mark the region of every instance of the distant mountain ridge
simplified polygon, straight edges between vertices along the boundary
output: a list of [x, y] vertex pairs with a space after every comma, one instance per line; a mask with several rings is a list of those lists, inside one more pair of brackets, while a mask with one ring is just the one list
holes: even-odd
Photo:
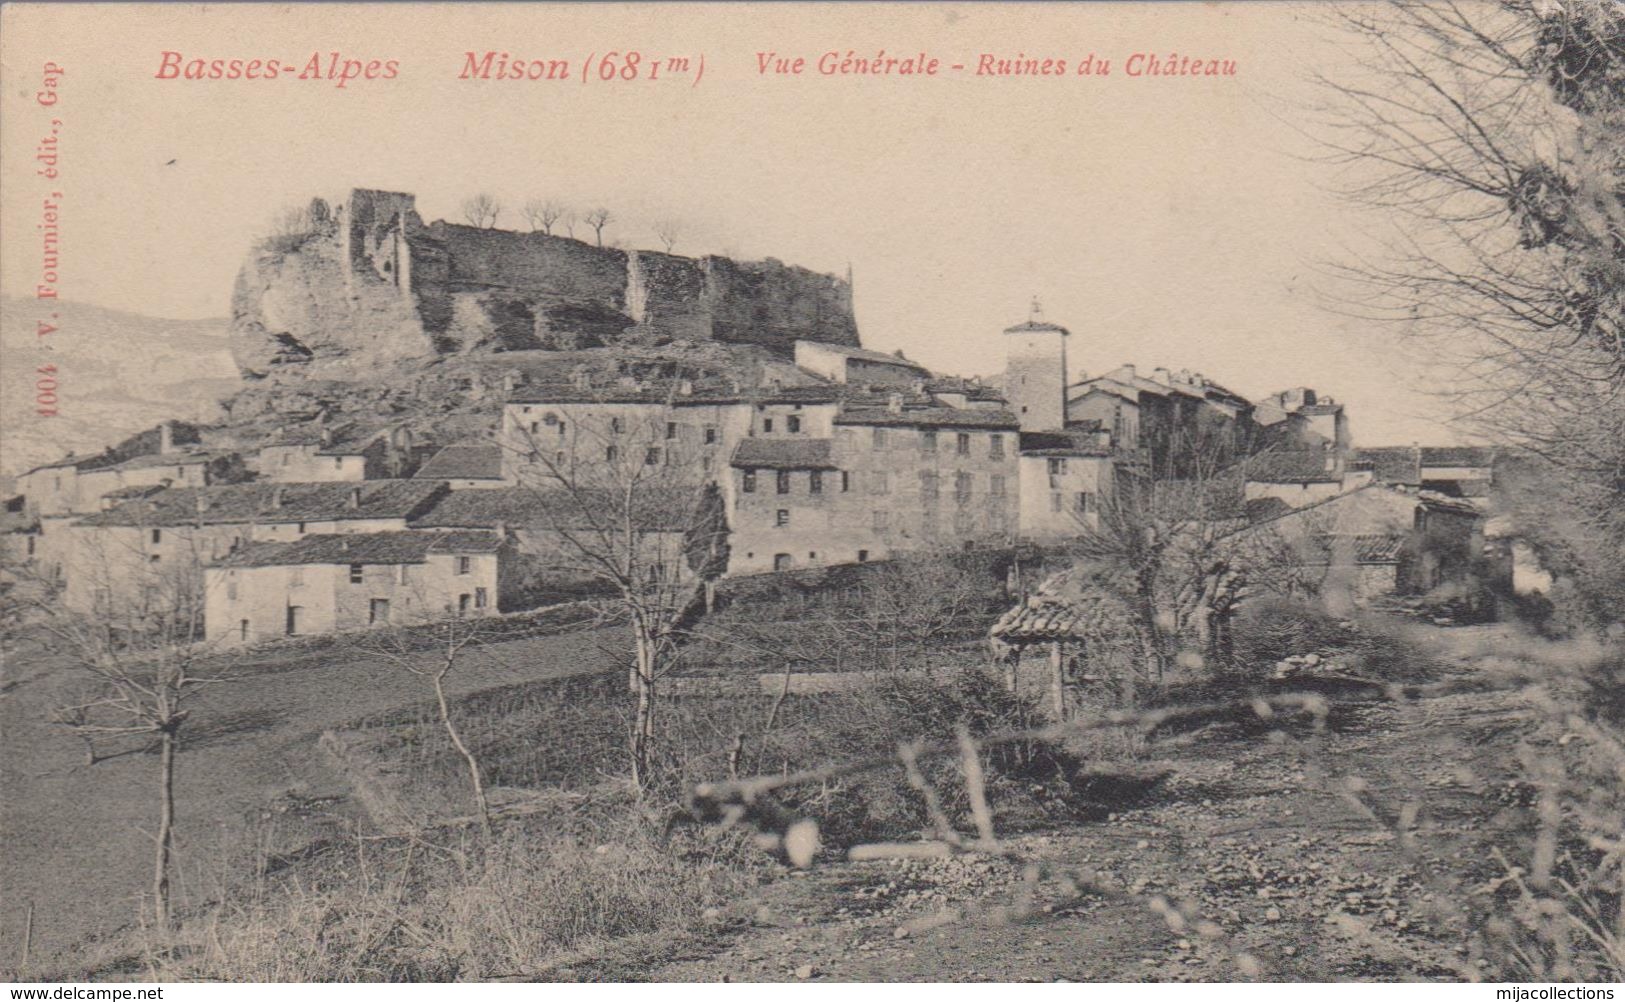
[[[230, 352], [228, 319], [184, 320], [157, 318], [76, 302], [45, 303], [31, 299], [0, 297], [0, 473], [12, 475], [69, 453], [93, 453], [163, 419], [208, 420], [218, 415], [217, 401], [236, 392], [242, 384]], [[40, 417], [36, 402], [37, 367], [48, 363], [57, 365], [58, 417]], [[37, 322], [55, 312], [58, 330], [42, 338], [37, 334]]]

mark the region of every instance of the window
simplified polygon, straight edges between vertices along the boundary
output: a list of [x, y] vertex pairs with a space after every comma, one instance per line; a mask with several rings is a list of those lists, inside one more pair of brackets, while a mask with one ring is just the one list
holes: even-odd
[[467, 575], [471, 573], [472, 563], [471, 557], [467, 556], [458, 556], [456, 559], [456, 573], [459, 575]]
[[924, 430], [921, 434], [921, 441], [922, 451], [929, 453], [936, 453], [938, 446], [936, 430]]
[[301, 521], [297, 523], [297, 532], [302, 535], [306, 532], [306, 522]]
[[872, 447], [877, 450], [885, 449], [887, 444], [886, 433], [886, 429], [877, 427], [872, 430]]
[[410, 577], [409, 573], [410, 569], [410, 564], [401, 564], [399, 567], [399, 585], [405, 585], [409, 584]]
[[873, 512], [873, 519], [872, 524], [874, 529], [883, 531], [889, 528], [889, 512], [884, 510], [877, 510]]
[[997, 497], [1001, 497], [1005, 496], [1006, 484], [1005, 476], [1001, 475], [990, 475], [989, 490], [990, 495]]
[[624, 430], [624, 420], [620, 417], [616, 416], [611, 418], [610, 425], [611, 434], [621, 434]]
[[614, 445], [608, 445], [605, 449], [605, 461], [613, 463], [618, 459], [618, 448]]
[[151, 542], [154, 544], [158, 544], [162, 542], [162, 530], [155, 528], [151, 530]]
[[786, 553], [779, 553], [774, 555], [773, 562], [774, 571], [785, 571], [790, 569], [792, 559], [790, 554]]
[[848, 492], [850, 488], [850, 479], [848, 471], [841, 471], [840, 475], [841, 479], [841, 492]]
[[290, 569], [289, 578], [289, 586], [296, 587], [304, 585], [304, 570], [302, 566], [295, 566]]
[[969, 455], [970, 449], [970, 434], [962, 432], [957, 434], [956, 439], [956, 453], [959, 455]]
[[370, 600], [369, 609], [369, 624], [388, 623], [390, 618], [390, 605], [389, 600], [375, 598]]
[[701, 457], [701, 464], [702, 472], [709, 473], [713, 470], [713, 457], [709, 455], [705, 455]]
[[645, 465], [650, 466], [659, 465], [662, 453], [661, 449], [657, 447], [651, 447], [646, 449], [645, 460]]
[[763, 420], [763, 431], [770, 434], [773, 430], [774, 423], [772, 417], [765, 417]]
[[1051, 510], [1054, 512], [1061, 512], [1063, 507], [1062, 495], [1058, 492], [1051, 493]]
[[933, 505], [938, 499], [939, 487], [939, 477], [937, 473], [926, 471], [920, 473], [920, 490], [922, 502]]
[[1079, 513], [1088, 513], [1093, 509], [1092, 496], [1089, 492], [1078, 492], [1076, 496], [1076, 508]]
[[1048, 471], [1049, 475], [1054, 476], [1064, 475], [1067, 470], [1065, 458], [1050, 458], [1048, 461]]
[[973, 525], [971, 512], [967, 511], [956, 511], [954, 515], [954, 530], [957, 535], [963, 536], [968, 534], [972, 531]]
[[285, 467], [289, 465], [290, 455], [284, 451], [280, 458], [280, 465]]
[[285, 631], [286, 635], [296, 635], [300, 633], [302, 622], [302, 607], [289, 605], [286, 610]]
[[1004, 435], [995, 433], [990, 436], [990, 458], [996, 459], [1000, 459], [1004, 458]]
[[742, 491], [745, 493], [753, 493], [756, 489], [757, 472], [753, 469], [745, 469], [742, 475]]
[[471, 597], [468, 593], [459, 594], [458, 601], [458, 605], [457, 610], [459, 614], [465, 614], [469, 611], [471, 604]]
[[716, 444], [718, 437], [718, 431], [715, 426], [707, 425], [704, 429], [704, 444], [709, 445]]
[[349, 564], [349, 580], [351, 584], [359, 584], [363, 583], [364, 577], [364, 568], [362, 564], [356, 563]]
[[817, 559], [817, 555], [816, 551], [809, 551], [808, 556], [809, 561], [814, 561]]
[[566, 422], [560, 420], [557, 425], [557, 432], [559, 437], [562, 438], [566, 435]]
[[228, 600], [232, 601], [236, 601], [238, 597], [238, 584], [234, 576], [228, 580], [226, 591]]
[[239, 628], [240, 640], [246, 642], [250, 634], [250, 620], [244, 619], [239, 622]]
[[342, 465], [342, 457], [336, 456], [332, 458], [334, 458], [334, 467], [339, 469]]
[[792, 415], [787, 417], [786, 422], [786, 428], [789, 433], [798, 433], [802, 431], [801, 417]]
[[666, 422], [665, 437], [668, 440], [675, 440], [678, 436], [678, 425], [674, 422]]
[[26, 552], [29, 557], [35, 556], [36, 550], [36, 537], [30, 535], [26, 537]]
[[816, 494], [822, 493], [822, 471], [818, 470], [812, 470], [809, 474], [809, 493]]
[[776, 475], [776, 492], [779, 494], [786, 494], [790, 493], [791, 487], [791, 473], [787, 470], [779, 470]]
[[857, 551], [856, 560], [860, 563], [867, 562], [869, 555], [869, 551], [865, 549], [861, 549]]
[[786, 509], [777, 509], [775, 517], [775, 527], [787, 527], [790, 523], [790, 511]]
[[476, 587], [474, 595], [474, 606], [478, 609], [482, 609], [488, 607], [488, 593], [486, 588], [482, 587]]
[[888, 474], [884, 471], [876, 471], [869, 477], [870, 485], [870, 493], [876, 495], [884, 495], [889, 493], [889, 479]]
[[539, 422], [533, 421], [529, 423], [529, 430], [532, 434], [539, 432]]
[[968, 503], [972, 495], [973, 475], [967, 472], [960, 472], [955, 475], [955, 499], [957, 503], [962, 504]]
[[162, 558], [160, 554], [151, 554], [149, 558], [149, 563], [156, 563], [160, 562]]

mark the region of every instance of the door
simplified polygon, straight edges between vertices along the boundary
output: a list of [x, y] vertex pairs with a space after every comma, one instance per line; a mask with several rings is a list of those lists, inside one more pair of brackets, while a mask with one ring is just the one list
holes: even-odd
[[388, 623], [390, 618], [390, 603], [388, 599], [370, 599], [369, 614], [369, 624]]

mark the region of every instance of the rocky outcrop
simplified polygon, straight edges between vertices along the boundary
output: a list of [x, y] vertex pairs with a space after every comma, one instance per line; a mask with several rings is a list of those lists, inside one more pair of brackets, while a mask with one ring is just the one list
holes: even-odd
[[345, 267], [336, 232], [330, 226], [299, 239], [285, 238], [258, 245], [238, 273], [232, 301], [231, 350], [244, 377], [259, 378], [279, 367], [320, 362], [324, 370], [360, 372], [380, 364], [432, 356], [436, 350], [412, 299], [389, 281]]
[[256, 246], [239, 274], [233, 301], [232, 350], [241, 372], [249, 379], [306, 366], [328, 378], [409, 360], [475, 353], [572, 350], [621, 344], [721, 343], [761, 345], [788, 357], [797, 338], [858, 345], [848, 281], [772, 261], [746, 262], [599, 247], [571, 238], [421, 221], [408, 193], [355, 190], [337, 211], [313, 201], [306, 231], [275, 237]]

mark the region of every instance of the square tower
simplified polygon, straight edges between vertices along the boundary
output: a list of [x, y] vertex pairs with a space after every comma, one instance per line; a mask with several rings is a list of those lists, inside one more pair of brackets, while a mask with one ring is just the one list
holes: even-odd
[[1018, 417], [1022, 431], [1041, 431], [1058, 430], [1064, 427], [1066, 411], [1066, 340], [1070, 331], [1060, 326], [1035, 318], [1005, 330], [1007, 356], [1003, 392]]

